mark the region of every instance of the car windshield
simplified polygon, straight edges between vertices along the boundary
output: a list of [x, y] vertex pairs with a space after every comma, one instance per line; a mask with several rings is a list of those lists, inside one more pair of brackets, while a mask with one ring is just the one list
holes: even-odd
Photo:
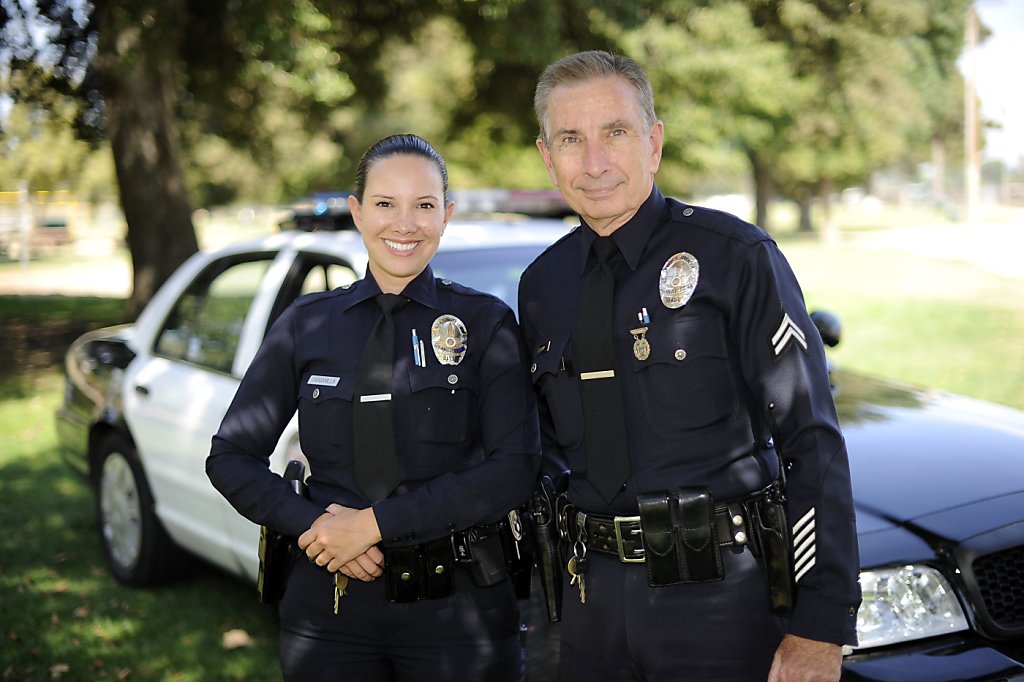
[[529, 245], [466, 251], [438, 251], [430, 263], [435, 275], [494, 295], [505, 301], [513, 310], [517, 310], [517, 296], [519, 279], [523, 271], [547, 246], [546, 244]]

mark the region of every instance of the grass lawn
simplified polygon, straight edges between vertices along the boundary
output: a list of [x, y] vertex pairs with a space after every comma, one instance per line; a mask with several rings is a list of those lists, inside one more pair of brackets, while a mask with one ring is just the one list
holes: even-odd
[[1, 680], [162, 680], [188, 682], [219, 680], [280, 680], [276, 654], [276, 612], [257, 602], [255, 589], [208, 567], [200, 567], [191, 579], [157, 590], [137, 590], [120, 587], [107, 572], [96, 531], [92, 496], [85, 483], [72, 474], [58, 455], [52, 415], [61, 397], [62, 377], [53, 370], [40, 372], [31, 380], [32, 397], [0, 400], [0, 528], [0, 675]]

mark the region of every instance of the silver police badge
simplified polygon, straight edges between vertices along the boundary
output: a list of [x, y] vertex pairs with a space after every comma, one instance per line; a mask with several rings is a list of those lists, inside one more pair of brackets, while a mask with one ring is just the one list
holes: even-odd
[[463, 359], [467, 349], [467, 342], [468, 334], [464, 323], [454, 315], [447, 314], [439, 317], [432, 323], [431, 332], [432, 346], [436, 358], [443, 365], [459, 365]]
[[676, 309], [685, 305], [691, 297], [697, 284], [699, 273], [699, 265], [697, 259], [692, 255], [686, 252], [680, 252], [670, 257], [666, 262], [661, 270], [659, 282], [659, 291], [662, 303], [670, 309]]

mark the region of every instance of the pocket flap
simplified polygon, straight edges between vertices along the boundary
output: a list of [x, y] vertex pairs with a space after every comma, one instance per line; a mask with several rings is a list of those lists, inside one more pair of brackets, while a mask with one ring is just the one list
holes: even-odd
[[470, 366], [464, 367], [460, 366], [435, 365], [424, 368], [412, 368], [409, 373], [410, 387], [413, 393], [432, 388], [438, 388], [448, 390], [453, 390], [467, 389], [479, 395], [479, 378]]
[[550, 340], [536, 348], [532, 349], [532, 358], [530, 368], [531, 381], [538, 383], [545, 374], [556, 375], [560, 372], [566, 371], [567, 365], [566, 358], [568, 354], [568, 336]]
[[652, 364], [670, 364], [682, 366], [691, 360], [704, 357], [726, 358], [727, 355], [720, 330], [720, 322], [717, 317], [709, 316], [685, 317], [650, 325], [645, 335], [649, 348], [649, 356], [641, 361], [634, 355], [634, 368], [638, 371]]

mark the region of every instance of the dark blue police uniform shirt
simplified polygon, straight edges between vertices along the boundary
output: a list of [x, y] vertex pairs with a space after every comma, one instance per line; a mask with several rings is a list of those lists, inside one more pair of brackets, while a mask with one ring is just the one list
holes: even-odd
[[[527, 500], [534, 487], [541, 460], [535, 400], [530, 386], [513, 312], [497, 298], [448, 281], [436, 280], [428, 266], [401, 294], [411, 300], [395, 313], [395, 346], [392, 404], [401, 485], [390, 497], [372, 505], [385, 544], [415, 544], [498, 519]], [[243, 516], [292, 536], [303, 533], [331, 502], [359, 509], [371, 505], [354, 481], [352, 426], [352, 401], [357, 365], [371, 331], [382, 313], [373, 298], [381, 291], [370, 274], [348, 287], [300, 298], [275, 322], [245, 375], [213, 441], [206, 468], [211, 481]], [[298, 408], [301, 447], [310, 464], [309, 501], [298, 497], [280, 477], [270, 472], [268, 462], [282, 431]], [[441, 365], [430, 348], [432, 322], [445, 313], [458, 317], [467, 329], [466, 354], [458, 365]], [[411, 337], [413, 328], [424, 341], [426, 367], [414, 365]]]
[[[597, 235], [584, 225], [572, 231], [539, 256], [522, 275], [519, 293], [520, 322], [538, 395], [545, 471], [571, 470], [569, 501], [590, 512], [636, 515], [636, 493], [706, 485], [717, 500], [732, 500], [760, 489], [778, 476], [778, 452], [792, 467], [787, 473], [788, 515], [798, 549], [796, 606], [789, 622], [792, 634], [835, 643], [855, 643], [855, 611], [859, 601], [857, 545], [847, 455], [835, 410], [822, 343], [808, 315], [798, 282], [774, 241], [764, 231], [729, 214], [666, 200], [656, 187], [634, 217], [611, 235], [619, 249], [611, 262], [616, 275], [613, 342], [626, 415], [631, 478], [609, 506], [587, 481], [582, 402], [575, 364], [578, 305], [586, 275], [597, 261], [590, 248]], [[665, 262], [678, 253], [689, 253], [698, 263], [698, 279], [690, 300], [675, 310], [663, 304], [658, 282]], [[635, 329], [645, 326], [650, 351], [645, 359], [634, 353]], [[646, 307], [649, 323], [639, 321]]]

